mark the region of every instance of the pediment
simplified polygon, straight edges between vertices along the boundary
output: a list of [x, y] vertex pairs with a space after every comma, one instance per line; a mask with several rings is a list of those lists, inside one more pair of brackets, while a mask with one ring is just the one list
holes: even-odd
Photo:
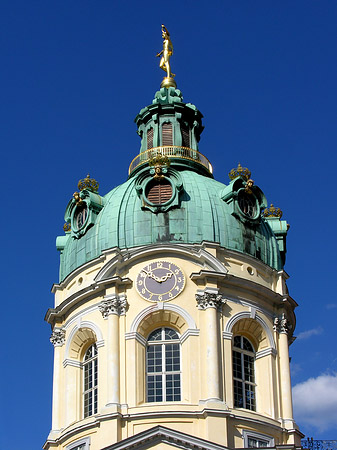
[[149, 449], [164, 450], [168, 450], [177, 448], [189, 450], [229, 450], [228, 447], [223, 446], [197, 437], [161, 426], [157, 426], [139, 433], [110, 446], [106, 447], [101, 450], [144, 450]]

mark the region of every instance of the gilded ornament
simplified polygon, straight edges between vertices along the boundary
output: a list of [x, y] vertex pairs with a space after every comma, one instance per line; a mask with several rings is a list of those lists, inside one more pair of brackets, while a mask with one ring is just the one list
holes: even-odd
[[269, 208], [266, 208], [263, 212], [263, 216], [266, 217], [272, 217], [281, 218], [283, 214], [282, 210], [280, 208], [276, 207], [275, 208], [273, 204], [271, 204]]
[[248, 179], [246, 183], [245, 190], [248, 194], [252, 194], [252, 188], [254, 184], [254, 180], [250, 179]]
[[86, 178], [80, 180], [78, 184], [78, 189], [81, 191], [85, 189], [86, 189], [93, 192], [97, 192], [99, 187], [99, 183], [94, 179], [89, 177], [91, 176], [88, 174]]
[[150, 173], [154, 176], [152, 177], [156, 179], [161, 179], [165, 177], [164, 173], [167, 173], [167, 167], [169, 167], [170, 163], [170, 161], [168, 157], [158, 153], [158, 154], [150, 159], [149, 162], [150, 167], [152, 168]]
[[243, 168], [239, 162], [237, 169], [233, 168], [229, 173], [229, 177], [232, 181], [233, 180], [238, 177], [241, 177], [247, 180], [247, 181], [250, 179], [251, 173], [248, 168], [244, 167]]
[[83, 200], [81, 199], [80, 194], [81, 193], [75, 192], [73, 195], [74, 201], [75, 199], [76, 204], [78, 204], [82, 203]]
[[71, 231], [71, 224], [69, 222], [65, 222], [65, 224], [63, 225], [63, 229], [66, 233], [67, 232]]
[[163, 49], [155, 56], [159, 57], [161, 56], [159, 67], [167, 73], [167, 75], [163, 80], [160, 87], [176, 87], [176, 84], [174, 80], [175, 74], [171, 73], [170, 59], [173, 53], [173, 45], [170, 38], [170, 35], [166, 27], [162, 24], [161, 29], [162, 27]]

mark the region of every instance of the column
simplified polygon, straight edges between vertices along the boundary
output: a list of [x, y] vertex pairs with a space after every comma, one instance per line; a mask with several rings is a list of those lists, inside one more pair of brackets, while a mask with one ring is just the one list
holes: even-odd
[[221, 309], [224, 302], [221, 295], [217, 294], [217, 290], [212, 289], [212, 292], [203, 291], [196, 293], [196, 298], [199, 309], [205, 311], [206, 316], [205, 320], [206, 324], [206, 374], [207, 396], [207, 400], [220, 400], [220, 381], [219, 376], [220, 372], [219, 349], [219, 341], [220, 337], [218, 329], [217, 313], [218, 309]]
[[125, 314], [127, 303], [126, 296], [120, 296], [114, 294], [105, 296], [99, 307], [100, 310], [104, 319], [108, 320], [107, 358], [107, 401], [106, 406], [120, 404], [120, 380], [119, 339], [119, 316]]
[[62, 351], [61, 347], [65, 344], [65, 330], [55, 328], [52, 333], [50, 338], [50, 342], [54, 345], [54, 357], [53, 380], [53, 387], [52, 410], [52, 430], [58, 430], [61, 428], [60, 419], [60, 411], [61, 403], [60, 394], [61, 382], [60, 378], [61, 374], [61, 363]]
[[290, 367], [289, 362], [289, 355], [288, 332], [288, 322], [285, 315], [283, 313], [280, 321], [279, 332], [279, 352], [280, 374], [281, 387], [282, 409], [282, 415], [283, 420], [293, 420], [292, 398], [291, 387]]

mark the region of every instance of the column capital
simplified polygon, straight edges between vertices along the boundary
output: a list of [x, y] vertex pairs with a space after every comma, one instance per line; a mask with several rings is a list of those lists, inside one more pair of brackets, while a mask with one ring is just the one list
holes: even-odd
[[118, 315], [125, 315], [127, 306], [127, 300], [126, 295], [106, 295], [101, 302], [98, 307], [104, 319], [105, 318], [106, 319], [109, 315], [113, 314]]
[[59, 347], [64, 345], [65, 341], [65, 336], [66, 332], [64, 329], [60, 328], [55, 328], [52, 332], [52, 334], [50, 338], [50, 342], [55, 346], [53, 347]]
[[196, 298], [197, 304], [198, 309], [203, 310], [207, 309], [208, 308], [215, 308], [221, 311], [222, 305], [226, 303], [226, 299], [223, 299], [222, 295], [216, 292], [200, 291], [195, 294]]
[[282, 313], [281, 317], [274, 317], [273, 323], [273, 327], [274, 331], [279, 333], [288, 334], [289, 331], [291, 327], [291, 325], [287, 318], [285, 313]]

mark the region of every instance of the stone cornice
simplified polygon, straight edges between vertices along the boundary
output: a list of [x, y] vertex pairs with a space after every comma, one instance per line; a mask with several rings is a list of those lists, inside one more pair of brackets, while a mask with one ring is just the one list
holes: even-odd
[[110, 278], [93, 283], [89, 286], [74, 293], [64, 300], [60, 305], [55, 308], [49, 308], [45, 316], [45, 320], [49, 323], [53, 324], [57, 318], [60, 318], [64, 315], [78, 302], [91, 297], [94, 292], [96, 297], [99, 292], [106, 290], [106, 288], [123, 286], [124, 287], [129, 287], [132, 285], [132, 281], [128, 277], [123, 278], [117, 276]]
[[200, 271], [191, 273], [190, 278], [192, 281], [196, 282], [203, 281], [206, 283], [209, 281], [223, 279], [227, 277], [227, 273], [225, 272], [219, 272], [206, 270], [202, 270]]

